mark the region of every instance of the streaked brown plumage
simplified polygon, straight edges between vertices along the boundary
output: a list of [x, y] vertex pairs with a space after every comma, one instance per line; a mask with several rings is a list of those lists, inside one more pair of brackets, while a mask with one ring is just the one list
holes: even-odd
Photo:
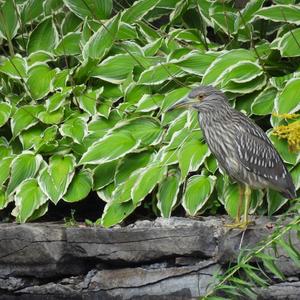
[[206, 141], [211, 151], [215, 156], [221, 168], [237, 181], [255, 189], [266, 188], [270, 188], [279, 191], [285, 198], [296, 198], [295, 188], [291, 177], [278, 153], [263, 130], [245, 115], [230, 106], [226, 97], [223, 93], [211, 86], [200, 86], [192, 90], [188, 97], [173, 106], [173, 108], [180, 107], [192, 107], [198, 111], [199, 119], [199, 123], [204, 135]]

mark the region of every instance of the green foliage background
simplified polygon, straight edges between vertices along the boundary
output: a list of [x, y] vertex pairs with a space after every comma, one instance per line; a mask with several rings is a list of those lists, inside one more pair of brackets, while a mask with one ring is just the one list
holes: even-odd
[[[167, 218], [178, 205], [182, 205], [188, 215], [194, 216], [205, 211], [215, 213], [223, 207], [233, 218], [237, 211], [238, 187], [221, 174], [214, 158], [210, 153], [199, 129], [196, 113], [182, 110], [167, 112], [168, 108], [200, 83], [207, 85], [211, 84], [225, 91], [233, 106], [256, 119], [269, 135], [291, 172], [297, 189], [300, 185], [299, 153], [289, 151], [287, 142], [272, 134], [272, 127], [298, 121], [284, 119], [272, 116], [272, 112], [281, 114], [296, 113], [300, 108], [300, 6], [294, 1], [251, 1], [244, 7], [239, 7], [239, 1], [187, 0], [141, 0], [136, 2], [103, 0], [0, 0], [0, 31], [1, 43], [0, 54], [0, 209], [5, 209], [12, 201], [15, 207], [12, 212], [18, 222], [34, 220], [45, 214], [51, 201], [77, 202], [87, 197], [91, 191], [96, 191], [100, 199], [106, 203], [101, 219], [102, 226], [110, 226], [120, 222], [145, 201], [159, 215]], [[288, 201], [276, 192], [253, 191], [251, 212], [274, 214]]]

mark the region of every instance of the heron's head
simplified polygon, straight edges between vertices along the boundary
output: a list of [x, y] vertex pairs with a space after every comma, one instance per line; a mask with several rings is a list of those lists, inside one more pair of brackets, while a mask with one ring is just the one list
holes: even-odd
[[193, 108], [199, 110], [201, 110], [202, 107], [207, 106], [211, 106], [211, 107], [219, 105], [222, 103], [227, 102], [226, 99], [225, 95], [223, 93], [212, 86], [206, 86], [202, 85], [193, 89], [188, 95], [188, 96], [180, 100], [172, 106], [171, 106], [169, 110], [172, 110], [178, 108]]

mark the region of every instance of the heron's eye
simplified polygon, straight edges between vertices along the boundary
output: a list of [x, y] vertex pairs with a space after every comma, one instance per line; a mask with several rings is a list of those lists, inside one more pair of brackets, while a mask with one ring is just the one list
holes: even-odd
[[204, 99], [203, 98], [202, 94], [201, 96], [200, 94], [197, 98], [200, 100]]

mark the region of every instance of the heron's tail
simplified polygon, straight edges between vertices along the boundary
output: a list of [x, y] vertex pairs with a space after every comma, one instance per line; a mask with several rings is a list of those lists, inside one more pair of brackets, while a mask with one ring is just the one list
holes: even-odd
[[281, 193], [285, 198], [290, 199], [295, 199], [297, 196], [296, 191], [294, 185], [291, 186], [287, 189], [285, 191], [281, 191]]

